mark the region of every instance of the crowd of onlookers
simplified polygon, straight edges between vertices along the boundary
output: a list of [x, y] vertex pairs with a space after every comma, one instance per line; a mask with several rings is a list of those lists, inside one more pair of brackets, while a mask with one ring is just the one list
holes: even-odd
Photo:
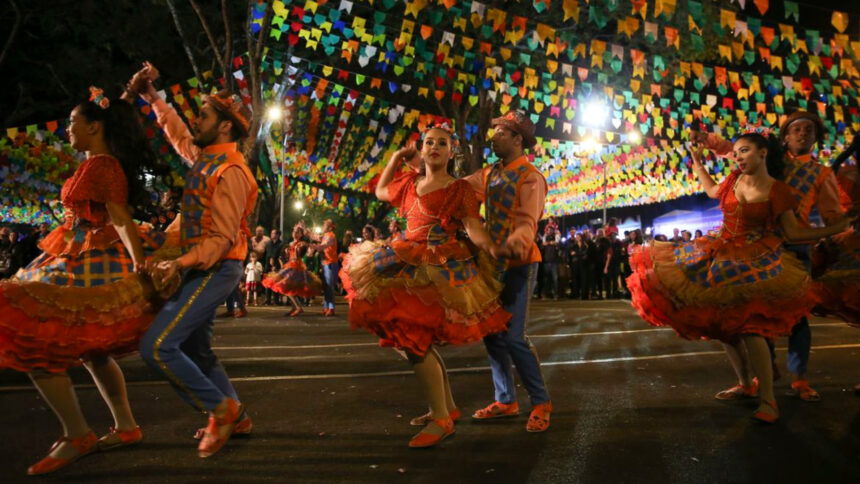
[[49, 226], [45, 222], [36, 227], [19, 225], [6, 227], [0, 227], [0, 279], [12, 276], [21, 268], [37, 257], [41, 252], [38, 247], [39, 242], [49, 233]]
[[[549, 219], [536, 238], [536, 242], [541, 251], [542, 261], [539, 265], [534, 298], [552, 298], [607, 299], [629, 297], [625, 280], [631, 273], [628, 255], [631, 246], [644, 243], [648, 238], [644, 237], [640, 228], [620, 233], [615, 219], [609, 219], [606, 226], [571, 228], [565, 236], [554, 219]], [[674, 229], [672, 238], [659, 234], [653, 236], [653, 240], [679, 242], [688, 241], [703, 235], [698, 229], [694, 234], [684, 230]]]

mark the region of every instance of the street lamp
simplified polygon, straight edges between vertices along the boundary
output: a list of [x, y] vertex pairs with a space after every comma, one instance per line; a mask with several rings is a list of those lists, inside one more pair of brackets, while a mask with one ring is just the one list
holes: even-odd
[[273, 122], [277, 122], [281, 120], [283, 116], [283, 111], [279, 105], [271, 105], [267, 110], [266, 116], [269, 121]]
[[603, 126], [609, 118], [609, 107], [602, 101], [596, 99], [590, 101], [584, 106], [583, 115], [583, 124], [595, 127]]
[[[285, 186], [285, 170], [286, 152], [288, 133], [286, 129], [284, 129], [284, 138], [282, 146], [281, 167], [281, 175], [279, 191], [279, 225], [281, 233], [283, 233], [284, 227], [284, 212]], [[284, 117], [284, 113], [279, 104], [273, 104], [267, 109], [266, 114], [267, 119], [271, 122], [281, 122]]]
[[303, 201], [297, 200], [294, 204], [294, 208], [298, 211], [302, 210], [304, 206], [302, 202]]
[[641, 135], [636, 131], [630, 131], [628, 134], [628, 141], [633, 144], [639, 144], [641, 141]]

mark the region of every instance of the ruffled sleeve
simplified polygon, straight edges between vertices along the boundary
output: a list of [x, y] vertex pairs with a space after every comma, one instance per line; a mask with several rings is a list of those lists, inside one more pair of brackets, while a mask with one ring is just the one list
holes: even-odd
[[390, 204], [395, 207], [401, 207], [404, 203], [408, 191], [410, 187], [414, 187], [415, 180], [418, 174], [410, 170], [398, 172], [387, 187]]
[[773, 186], [769, 197], [772, 216], [774, 222], [777, 222], [780, 216], [786, 211], [793, 210], [797, 207], [798, 203], [789, 186], [783, 182], [779, 181], [776, 181]]

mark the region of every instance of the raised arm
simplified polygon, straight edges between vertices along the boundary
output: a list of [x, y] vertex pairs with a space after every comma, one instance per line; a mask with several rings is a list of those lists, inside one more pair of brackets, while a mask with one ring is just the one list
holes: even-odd
[[709, 198], [716, 199], [718, 195], [718, 185], [711, 177], [701, 162], [702, 154], [704, 146], [700, 144], [693, 151], [691, 149], [692, 169]]
[[153, 83], [159, 76], [158, 70], [149, 62], [145, 62], [143, 68], [134, 75], [127, 85], [127, 92], [137, 92], [143, 100], [151, 105], [159, 123], [162, 127], [168, 140], [176, 151], [185, 161], [190, 166], [197, 158], [202, 150], [193, 143], [193, 135], [185, 123], [176, 112], [174, 108], [168, 105], [160, 96], [155, 88]]
[[375, 190], [376, 197], [381, 201], [388, 202], [390, 200], [388, 188], [401, 164], [405, 162], [412, 168], [416, 170], [417, 160], [420, 161], [420, 156], [413, 145], [397, 150], [390, 158], [380, 177]]

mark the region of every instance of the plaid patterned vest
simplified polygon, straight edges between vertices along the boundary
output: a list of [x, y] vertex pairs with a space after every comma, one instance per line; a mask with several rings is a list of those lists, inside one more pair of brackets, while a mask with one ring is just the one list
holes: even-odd
[[799, 221], [806, 226], [810, 226], [810, 215], [817, 202], [820, 190], [832, 170], [814, 160], [805, 161], [792, 159], [786, 155], [783, 181], [789, 186], [798, 203], [795, 213]]
[[185, 176], [185, 184], [181, 207], [181, 223], [180, 230], [181, 248], [183, 253], [209, 235], [213, 223], [211, 210], [213, 197], [219, 180], [226, 169], [235, 166], [239, 167], [245, 175], [251, 188], [250, 193], [245, 205], [238, 233], [234, 245], [222, 259], [244, 260], [247, 255], [247, 240], [251, 234], [247, 225], [247, 218], [254, 209], [257, 195], [257, 185], [241, 154], [235, 151], [229, 152], [208, 153], [204, 151]]
[[[486, 229], [495, 243], [503, 244], [515, 229], [515, 223], [514, 210], [519, 199], [522, 184], [530, 173], [541, 173], [529, 163], [517, 164], [511, 168], [506, 168], [500, 162], [491, 167], [486, 175], [485, 186], [484, 208], [486, 220]], [[530, 255], [524, 261], [517, 261], [505, 259], [495, 261], [497, 272], [504, 272], [508, 267], [522, 265], [533, 262], [534, 254], [538, 252], [537, 261], [540, 261], [539, 253], [533, 241]]]

